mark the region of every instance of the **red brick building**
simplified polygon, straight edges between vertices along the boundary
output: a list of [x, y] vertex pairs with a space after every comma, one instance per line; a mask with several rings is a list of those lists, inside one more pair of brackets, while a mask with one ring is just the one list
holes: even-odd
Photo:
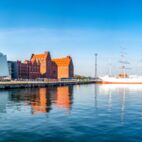
[[63, 78], [73, 78], [74, 74], [74, 69], [72, 59], [70, 56], [68, 56], [64, 58], [52, 59], [52, 60], [57, 66], [57, 77], [58, 79]]
[[49, 52], [46, 52], [42, 54], [32, 54], [30, 61], [26, 61], [23, 63], [22, 64], [19, 60], [17, 63], [18, 63], [18, 70], [19, 78], [26, 79], [46, 78], [55, 79], [68, 78], [72, 78], [74, 75], [74, 69], [72, 59], [70, 56], [64, 57], [66, 58], [51, 59], [51, 56]]
[[21, 79], [33, 79], [40, 78], [41, 77], [40, 72], [40, 64], [38, 62], [34, 62], [26, 60], [22, 63], [21, 61], [17, 61], [18, 69], [18, 78]]
[[57, 67], [55, 63], [53, 61], [52, 63], [51, 57], [49, 52], [45, 52], [44, 54], [35, 54], [37, 55], [33, 54], [32, 53], [31, 60], [32, 61], [38, 61], [40, 64], [40, 71], [41, 77], [46, 78], [57, 78]]

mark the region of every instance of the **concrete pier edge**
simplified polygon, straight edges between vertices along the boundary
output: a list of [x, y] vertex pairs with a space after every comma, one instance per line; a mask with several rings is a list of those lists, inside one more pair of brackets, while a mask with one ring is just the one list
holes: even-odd
[[50, 82], [34, 81], [16, 81], [4, 82], [0, 82], [0, 89], [9, 89], [24, 88], [30, 88], [45, 87], [57, 87], [62, 86], [75, 85], [90, 84], [96, 83], [97, 82], [92, 80], [90, 81], [60, 81]]

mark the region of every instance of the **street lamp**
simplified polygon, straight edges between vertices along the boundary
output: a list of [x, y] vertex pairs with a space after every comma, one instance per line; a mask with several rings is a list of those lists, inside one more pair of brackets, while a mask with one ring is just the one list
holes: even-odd
[[99, 54], [95, 53], [95, 78], [97, 78], [97, 59], [98, 55]]

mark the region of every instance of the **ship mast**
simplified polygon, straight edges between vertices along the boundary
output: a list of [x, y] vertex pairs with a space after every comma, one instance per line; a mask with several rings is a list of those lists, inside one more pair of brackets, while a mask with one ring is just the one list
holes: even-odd
[[129, 69], [125, 67], [129, 64], [130, 64], [126, 59], [125, 57], [126, 53], [124, 48], [122, 48], [121, 54], [121, 58], [119, 62], [120, 62], [121, 66], [122, 73], [124, 78], [126, 77], [126, 69]]

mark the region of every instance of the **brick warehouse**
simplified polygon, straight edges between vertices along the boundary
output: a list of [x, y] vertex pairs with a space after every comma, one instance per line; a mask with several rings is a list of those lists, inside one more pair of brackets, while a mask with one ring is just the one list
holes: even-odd
[[40, 64], [38, 62], [34, 62], [26, 60], [25, 62], [24, 60], [23, 64], [21, 61], [17, 61], [18, 71], [18, 78], [21, 79], [19, 78], [24, 79], [33, 79], [40, 78]]
[[50, 53], [51, 52], [46, 52], [42, 54], [32, 54], [30, 60], [25, 60], [24, 62], [18, 61], [17, 60], [18, 72], [18, 78], [21, 79], [28, 79], [45, 78], [55, 79], [68, 78], [72, 78], [74, 75], [74, 68], [72, 58], [70, 56], [64, 57], [66, 58], [62, 58], [52, 59]]

